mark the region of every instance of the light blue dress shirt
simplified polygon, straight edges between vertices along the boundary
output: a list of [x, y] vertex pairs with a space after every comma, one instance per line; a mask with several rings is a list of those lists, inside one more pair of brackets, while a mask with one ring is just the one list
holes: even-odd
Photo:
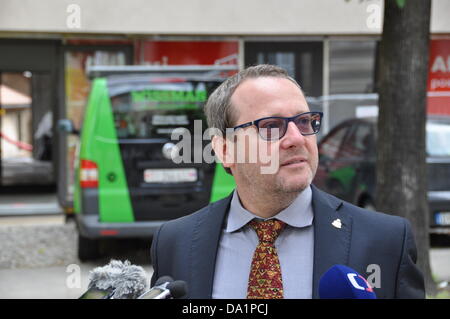
[[[284, 293], [284, 299], [308, 299], [312, 297], [313, 262], [314, 246], [313, 212], [312, 205], [312, 192], [309, 186], [294, 200], [292, 204], [273, 217], [282, 221], [287, 224], [275, 242], [281, 267]], [[215, 299], [245, 299], [247, 294], [248, 280], [254, 251], [259, 242], [256, 232], [248, 224], [253, 218], [260, 218], [243, 208], [236, 190], [234, 190], [230, 208], [220, 241], [216, 262], [212, 296]]]

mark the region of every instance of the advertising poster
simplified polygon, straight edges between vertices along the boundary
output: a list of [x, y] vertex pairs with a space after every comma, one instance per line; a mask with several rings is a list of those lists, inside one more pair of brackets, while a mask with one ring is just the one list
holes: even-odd
[[431, 40], [429, 61], [429, 72], [427, 93], [428, 97], [428, 114], [450, 114], [450, 39], [434, 39], [436, 40]]

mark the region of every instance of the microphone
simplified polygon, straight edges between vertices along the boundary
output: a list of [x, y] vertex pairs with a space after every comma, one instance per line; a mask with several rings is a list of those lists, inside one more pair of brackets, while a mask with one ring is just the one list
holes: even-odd
[[111, 260], [110, 263], [102, 267], [97, 267], [90, 272], [88, 290], [78, 299], [135, 299], [148, 289], [149, 286], [146, 274], [143, 268], [139, 266], [133, 265], [127, 260], [123, 262], [116, 260]]
[[183, 297], [187, 292], [187, 286], [186, 282], [179, 280], [175, 281], [169, 276], [162, 276], [155, 282], [155, 286], [145, 293], [138, 297], [138, 299], [168, 299], [173, 298], [175, 299]]
[[351, 268], [341, 265], [334, 265], [321, 277], [319, 285], [319, 295], [321, 299], [376, 299], [376, 295], [364, 277], [363, 277], [357, 272]]

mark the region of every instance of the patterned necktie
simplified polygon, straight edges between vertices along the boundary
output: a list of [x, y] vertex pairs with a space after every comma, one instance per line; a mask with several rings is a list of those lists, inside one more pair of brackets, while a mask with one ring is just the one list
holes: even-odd
[[280, 264], [277, 252], [274, 243], [276, 239], [285, 226], [284, 222], [273, 219], [260, 222], [253, 220], [248, 224], [255, 229], [259, 239], [259, 243], [255, 250], [252, 261], [249, 278], [247, 296], [248, 299], [283, 299], [283, 287]]

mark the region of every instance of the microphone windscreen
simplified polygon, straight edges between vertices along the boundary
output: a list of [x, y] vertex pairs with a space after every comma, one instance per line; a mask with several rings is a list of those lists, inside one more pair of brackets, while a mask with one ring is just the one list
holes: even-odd
[[176, 299], [180, 298], [186, 295], [187, 293], [187, 283], [184, 281], [179, 280], [172, 282], [167, 285], [167, 288], [170, 292], [172, 297]]
[[321, 277], [319, 285], [319, 295], [321, 299], [376, 299], [376, 295], [373, 290], [364, 278], [353, 269], [342, 265], [336, 265], [332, 267]]
[[94, 288], [100, 290], [112, 291], [111, 297], [115, 299], [135, 299], [148, 289], [148, 285], [147, 276], [143, 268], [135, 265], [131, 265], [129, 261], [122, 262], [117, 260], [111, 260], [110, 263], [102, 267], [98, 267], [91, 271], [89, 278], [90, 280], [89, 289]]

